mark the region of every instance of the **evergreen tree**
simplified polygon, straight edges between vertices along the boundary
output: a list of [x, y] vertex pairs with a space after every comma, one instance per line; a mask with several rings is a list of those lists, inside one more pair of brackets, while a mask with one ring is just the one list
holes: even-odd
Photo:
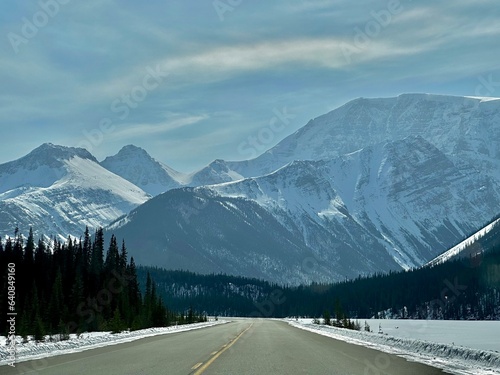
[[125, 241], [123, 239], [122, 243], [120, 255], [119, 260], [119, 269], [121, 274], [125, 274], [127, 269], [127, 259], [128, 255], [127, 250], [125, 245]]
[[66, 307], [63, 294], [62, 275], [61, 270], [59, 269], [56, 277], [53, 284], [52, 290], [50, 294], [50, 299], [48, 311], [48, 329], [51, 334], [56, 332], [59, 325], [60, 320], [66, 318]]
[[323, 318], [324, 320], [323, 324], [326, 325], [331, 325], [331, 316], [329, 310], [325, 310], [323, 314]]
[[101, 285], [102, 279], [103, 270], [104, 242], [104, 237], [102, 228], [98, 228], [95, 233], [95, 237], [94, 241], [92, 245], [92, 251], [90, 268], [89, 277], [89, 295], [96, 295], [98, 292]]
[[114, 333], [120, 333], [123, 329], [123, 324], [120, 315], [119, 309], [117, 307], [114, 311], [112, 320], [111, 320], [110, 324], [110, 328], [113, 334]]
[[109, 247], [106, 255], [106, 259], [104, 265], [104, 270], [106, 274], [110, 274], [113, 271], [118, 271], [120, 260], [119, 252], [116, 237], [112, 234], [110, 241]]

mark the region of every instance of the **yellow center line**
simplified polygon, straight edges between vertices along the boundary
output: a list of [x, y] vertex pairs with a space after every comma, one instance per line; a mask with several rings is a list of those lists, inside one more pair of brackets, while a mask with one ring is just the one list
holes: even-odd
[[234, 339], [228, 344], [224, 345], [224, 349], [221, 350], [195, 372], [194, 371], [193, 375], [200, 375], [205, 371], [206, 371], [209, 366], [223, 353], [236, 343], [237, 340], [252, 327], [253, 323], [250, 323], [252, 324], [248, 327], [242, 332]]
[[191, 368], [193, 370], [195, 370], [200, 367], [203, 363], [204, 362], [199, 362], [201, 363], [198, 363]]

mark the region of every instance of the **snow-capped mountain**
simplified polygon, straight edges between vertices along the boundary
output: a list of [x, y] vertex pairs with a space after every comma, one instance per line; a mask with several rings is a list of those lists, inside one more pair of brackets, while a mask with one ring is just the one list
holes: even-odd
[[218, 159], [211, 163], [207, 166], [196, 172], [189, 175], [189, 186], [197, 186], [210, 185], [219, 183], [239, 180], [245, 178], [243, 176], [233, 170], [230, 169], [227, 163], [224, 160]]
[[171, 189], [185, 185], [186, 176], [151, 157], [144, 149], [133, 145], [127, 145], [120, 150], [116, 155], [108, 157], [100, 163], [105, 168], [139, 187], [150, 195], [154, 196]]
[[[238, 162], [218, 162], [220, 169], [224, 170], [217, 183], [226, 182], [228, 176], [256, 177], [273, 171], [295, 160], [321, 160], [339, 156], [381, 142], [419, 135], [435, 146], [453, 161], [460, 168], [480, 167], [483, 174], [487, 174], [500, 182], [500, 99], [463, 97], [423, 94], [404, 94], [397, 97], [377, 99], [356, 99], [326, 114], [313, 119], [306, 125], [280, 142], [274, 147], [252, 160]], [[207, 173], [204, 169], [197, 173]], [[225, 163], [225, 169], [220, 165]], [[216, 180], [214, 175], [211, 180]]]
[[[421, 137], [417, 136], [379, 144], [333, 159], [317, 161], [295, 161], [268, 175], [178, 192], [182, 199], [169, 192], [148, 202], [146, 210], [143, 205], [112, 228], [114, 232], [148, 252], [134, 254], [136, 259], [173, 268], [186, 268], [202, 272], [246, 272], [253, 269], [258, 259], [272, 267], [263, 267], [258, 275], [274, 282], [301, 282], [328, 278], [339, 280], [373, 272], [420, 266], [448, 248], [473, 231], [497, 213], [500, 202], [500, 189], [495, 180], [476, 171], [460, 169], [442, 152]], [[250, 265], [241, 253], [255, 255]], [[145, 235], [146, 228], [153, 228], [157, 235]], [[294, 278], [285, 270], [293, 270]], [[268, 240], [271, 231], [273, 240]]]
[[17, 160], [0, 165], [0, 235], [12, 235], [14, 229], [17, 225], [22, 233], [27, 233], [30, 225], [37, 234], [66, 236], [70, 234], [79, 236], [86, 226], [95, 227], [106, 225], [149, 199], [149, 195], [136, 186], [100, 166], [96, 159], [84, 149], [59, 146], [51, 144], [44, 144], [24, 157]]
[[[340, 280], [374, 272], [421, 266], [476, 231], [497, 214], [500, 203], [500, 100], [417, 94], [406, 94], [395, 98], [379, 99], [358, 99], [314, 120], [256, 159], [237, 162], [215, 161], [201, 170], [188, 175], [180, 174], [154, 159], [137, 146], [126, 146], [118, 154], [99, 163], [87, 151], [47, 144], [16, 161], [0, 166], [0, 235], [9, 234], [17, 224], [25, 233], [29, 224], [46, 234], [80, 234], [85, 224], [94, 227], [111, 223], [110, 230], [126, 240], [130, 252], [139, 262], [202, 272], [223, 272], [263, 278], [279, 282], [297, 283], [314, 280]], [[149, 196], [145, 191], [157, 196], [148, 201]]]
[[[319, 239], [315, 232], [308, 233], [308, 223], [314, 223], [325, 228], [333, 225], [331, 235], [338, 237], [340, 227], [351, 221], [376, 237], [398, 264], [405, 268], [416, 266], [453, 245], [459, 239], [475, 230], [497, 213], [500, 200], [500, 188], [496, 181], [474, 169], [467, 171], [458, 169], [447, 156], [421, 137], [417, 136], [371, 146], [350, 154], [329, 160], [293, 162], [273, 173], [261, 177], [209, 187], [224, 196], [236, 196], [251, 199], [263, 206], [280, 213], [282, 217], [292, 218], [302, 230], [307, 243], [313, 243]], [[363, 234], [355, 236], [351, 229], [347, 231], [357, 243]], [[367, 248], [361, 251], [366, 254]]]

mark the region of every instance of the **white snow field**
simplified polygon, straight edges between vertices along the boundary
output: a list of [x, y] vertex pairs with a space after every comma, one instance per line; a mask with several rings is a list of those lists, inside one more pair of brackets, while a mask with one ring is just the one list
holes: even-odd
[[[50, 357], [65, 354], [79, 352], [90, 349], [129, 342], [148, 337], [172, 333], [182, 332], [191, 330], [204, 328], [220, 324], [224, 324], [230, 322], [227, 320], [220, 320], [203, 323], [156, 328], [152, 328], [134, 331], [125, 331], [118, 334], [112, 334], [109, 332], [101, 332], [83, 333], [78, 337], [74, 334], [70, 335], [70, 339], [63, 341], [49, 341], [38, 343], [31, 341], [27, 343], [22, 343], [22, 338], [18, 336], [16, 342], [16, 352], [17, 354], [16, 363]], [[10, 362], [6, 342], [6, 336], [0, 336], [0, 366], [6, 365]]]
[[[303, 319], [295, 320], [289, 319], [288, 323], [299, 328], [351, 343], [398, 355], [412, 361], [424, 363], [442, 369], [448, 373], [458, 375], [487, 375], [500, 374], [500, 321], [441, 321], [419, 320], [387, 320], [367, 319], [366, 321], [370, 326], [372, 332], [358, 331], [337, 328], [329, 326], [312, 324], [312, 319]], [[384, 366], [388, 366], [387, 359], [381, 358], [380, 363], [370, 364], [379, 369], [378, 373], [383, 373]], [[359, 320], [363, 330], [365, 320]], [[382, 333], [378, 333], [380, 323]]]

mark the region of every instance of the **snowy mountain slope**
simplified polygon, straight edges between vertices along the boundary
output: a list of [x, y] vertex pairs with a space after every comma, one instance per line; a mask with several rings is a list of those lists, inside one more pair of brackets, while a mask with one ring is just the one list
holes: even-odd
[[215, 184], [219, 183], [239, 180], [245, 177], [230, 169], [225, 161], [220, 159], [217, 159], [204, 168], [189, 175], [189, 186], [199, 186]]
[[[341, 157], [319, 161], [295, 161], [268, 175], [177, 192], [178, 198], [174, 199], [174, 192], [169, 192], [152, 200], [112, 227], [112, 231], [124, 237], [128, 243], [141, 244], [147, 254], [137, 255], [149, 264], [165, 264], [167, 268], [184, 268], [200, 272], [212, 272], [216, 269], [207, 265], [219, 265], [222, 272], [258, 272], [259, 277], [279, 282], [291, 268], [297, 276], [294, 280], [318, 281], [317, 277], [339, 280], [373, 272], [420, 266], [448, 248], [494, 215], [500, 202], [499, 186], [495, 181], [472, 170], [459, 170], [447, 156], [421, 137], [417, 136], [398, 141], [381, 143]], [[280, 273], [256, 271], [254, 266], [259, 260], [263, 264], [271, 262]], [[329, 273], [319, 272], [314, 276], [305, 272], [320, 266], [329, 269]], [[251, 264], [247, 264], [242, 252], [255, 254]], [[155, 228], [156, 234], [149, 232], [147, 244], [145, 239], [147, 228]], [[298, 250], [282, 247], [289, 240]], [[234, 261], [239, 265], [229, 269], [225, 266]], [[170, 239], [179, 246], [168, 246]], [[256, 274], [237, 273], [248, 277]], [[231, 240], [230, 246], [225, 242], [229, 236]], [[182, 261], [178, 257], [191, 258]]]
[[85, 149], [70, 148], [46, 143], [37, 148], [25, 156], [17, 160], [0, 165], [0, 194], [4, 194], [8, 191], [10, 196], [17, 194], [21, 194], [32, 187], [48, 187], [61, 178], [65, 174], [64, 161], [74, 156], [96, 162], [98, 161]]
[[494, 235], [500, 231], [500, 218], [490, 223], [475, 233], [427, 263], [425, 266], [433, 266], [447, 262], [447, 261], [459, 258], [479, 255], [485, 250], [478, 241], [491, 234]]
[[[217, 182], [226, 182], [229, 175], [256, 177], [273, 171], [295, 160], [321, 160], [339, 156], [381, 142], [419, 135], [435, 146], [453, 161], [460, 168], [480, 167], [483, 173], [500, 181], [500, 101], [489, 98], [477, 98], [422, 94], [404, 94], [393, 98], [371, 99], [360, 98], [352, 101], [326, 114], [316, 118], [269, 150], [253, 160], [234, 162], [218, 162], [225, 164], [225, 172]], [[204, 169], [197, 173], [206, 173]]]
[[181, 173], [154, 159], [143, 149], [133, 145], [127, 145], [120, 150], [116, 155], [108, 157], [101, 162], [101, 166], [118, 175], [137, 186], [149, 194], [153, 196], [157, 195], [171, 189], [179, 187], [186, 184], [185, 181], [187, 177]]
[[133, 211], [125, 218], [118, 221], [107, 228], [107, 234], [113, 233], [119, 238], [125, 239], [129, 253], [138, 263], [159, 266], [169, 269], [183, 269], [201, 273], [224, 273], [265, 279], [281, 283], [299, 284], [313, 280], [324, 281], [354, 276], [351, 271], [330, 267], [330, 263], [316, 262], [314, 253], [303, 241], [297, 228], [287, 229], [271, 214], [254, 202], [245, 199], [220, 197], [209, 190], [201, 188], [182, 188], [172, 190], [153, 198]]
[[29, 226], [33, 226], [34, 230], [39, 234], [67, 236], [69, 234], [79, 235], [86, 226], [95, 227], [105, 225], [123, 215], [149, 199], [148, 195], [138, 187], [101, 167], [93, 156], [87, 150], [44, 144], [26, 156], [15, 161], [0, 165], [0, 235], [11, 235], [14, 228], [18, 226], [22, 233], [27, 233]]
[[315, 226], [323, 228], [330, 236], [350, 245], [359, 259], [366, 257], [371, 260], [380, 255], [380, 247], [403, 268], [419, 266], [455, 243], [494, 215], [500, 202], [500, 189], [495, 181], [472, 170], [467, 174], [457, 168], [443, 153], [420, 137], [410, 137], [401, 141], [389, 142], [366, 148], [357, 152], [326, 161], [312, 162], [294, 162], [268, 175], [236, 182], [221, 184], [208, 187], [223, 196], [250, 198], [274, 214], [283, 224], [290, 219], [301, 229], [306, 242], [320, 253], [328, 252], [332, 245], [326, 241], [322, 244]]

